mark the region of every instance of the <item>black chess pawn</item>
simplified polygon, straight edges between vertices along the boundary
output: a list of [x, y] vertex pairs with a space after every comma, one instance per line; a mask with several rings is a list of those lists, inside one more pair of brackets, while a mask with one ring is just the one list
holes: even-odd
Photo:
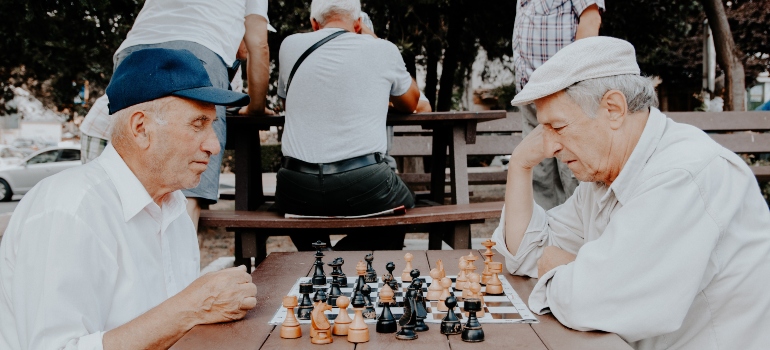
[[430, 329], [424, 321], [427, 317], [427, 310], [425, 304], [424, 298], [419, 291], [421, 290], [422, 286], [422, 279], [417, 279], [412, 283], [414, 286], [409, 288], [411, 293], [413, 290], [416, 309], [416, 314], [417, 318], [416, 320], [415, 331], [420, 332], [424, 332]]
[[456, 315], [454, 309], [457, 304], [457, 300], [454, 296], [450, 296], [445, 300], [445, 304], [448, 309], [447, 315], [442, 319], [441, 328], [441, 333], [446, 335], [459, 334], [462, 332], [462, 326], [460, 321]]
[[313, 309], [313, 305], [310, 298], [309, 294], [314, 291], [312, 283], [301, 283], [299, 289], [300, 294], [301, 292], [301, 297], [297, 307], [297, 318], [303, 320], [310, 320], [310, 315]]
[[338, 297], [342, 295], [342, 293], [340, 288], [340, 284], [339, 277], [336, 273], [332, 272], [332, 281], [330, 291], [328, 297], [328, 304], [336, 308], [336, 301]]
[[315, 294], [313, 298], [313, 302], [317, 302], [321, 301], [322, 302], [326, 302], [328, 298], [325, 288], [320, 288], [318, 289], [317, 289]]
[[377, 282], [377, 274], [375, 270], [372, 265], [373, 259], [373, 255], [374, 254], [370, 253], [365, 256], [365, 260], [367, 263], [367, 268], [365, 277], [365, 281], [368, 283], [373, 283]]
[[326, 248], [326, 244], [320, 240], [312, 244], [313, 248], [318, 249], [315, 256], [316, 260], [314, 264], [315, 268], [314, 273], [312, 278], [312, 282], [314, 286], [321, 286], [326, 285], [326, 278], [323, 267], [324, 265], [322, 259], [324, 255], [321, 250]]
[[[391, 277], [388, 283], [391, 288], [395, 291], [398, 289], [399, 285], [397, 281], [395, 279], [395, 275], [394, 277], [393, 272], [395, 269], [395, 264], [392, 262], [388, 262], [386, 265], [386, 269]], [[392, 282], [395, 282], [395, 286], [394, 288], [394, 283]]]
[[404, 312], [399, 321], [401, 328], [396, 334], [396, 338], [402, 340], [412, 340], [417, 339], [418, 336], [415, 330], [417, 318], [416, 309], [416, 304], [415, 300], [416, 294], [414, 290], [410, 290], [407, 294], [404, 300], [403, 307]]
[[370, 294], [371, 292], [371, 288], [368, 284], [364, 284], [362, 288], [361, 286], [360, 292], [363, 296], [365, 300], [365, 308], [362, 314], [365, 319], [373, 319], [377, 318], [376, 311], [372, 302]]
[[480, 311], [482, 306], [481, 300], [477, 298], [464, 299], [464, 309], [469, 312], [469, 316], [465, 326], [462, 332], [462, 340], [468, 342], [480, 342], [484, 341], [484, 333], [480, 323], [476, 315], [476, 312]]
[[[421, 279], [419, 278], [421, 273], [420, 272], [418, 269], [414, 269], [410, 271], [410, 275], [412, 278], [412, 282], [409, 286], [413, 286], [416, 280]], [[419, 290], [418, 292], [420, 292]]]
[[397, 331], [397, 324], [395, 319], [391, 311], [390, 307], [391, 303], [383, 303], [383, 309], [381, 314], [377, 321], [376, 328], [377, 333], [393, 333]]

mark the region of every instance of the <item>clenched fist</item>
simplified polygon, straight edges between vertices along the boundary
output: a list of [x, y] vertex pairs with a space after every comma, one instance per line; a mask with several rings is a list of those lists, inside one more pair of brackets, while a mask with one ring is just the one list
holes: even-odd
[[547, 154], [545, 150], [543, 138], [543, 125], [539, 125], [531, 131], [514, 150], [509, 161], [509, 166], [517, 166], [523, 169], [530, 170], [542, 161], [547, 158], [553, 157], [553, 154]]

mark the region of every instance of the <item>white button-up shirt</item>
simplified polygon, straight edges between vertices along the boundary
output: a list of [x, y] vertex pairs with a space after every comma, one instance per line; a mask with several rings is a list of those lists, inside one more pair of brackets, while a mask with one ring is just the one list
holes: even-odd
[[563, 324], [576, 330], [599, 330], [615, 332], [637, 349], [767, 349], [770, 345], [770, 213], [751, 171], [741, 158], [713, 141], [697, 128], [670, 120], [653, 108], [640, 140], [618, 177], [609, 187], [596, 183], [581, 183], [573, 195], [562, 205], [547, 211], [536, 205], [523, 240], [514, 257], [505, 245], [504, 215], [493, 237], [510, 273], [537, 277], [537, 260], [546, 246], [555, 246], [577, 255], [575, 262], [552, 269], [538, 281], [529, 299], [530, 309], [540, 314], [550, 311]]
[[110, 144], [100, 157], [94, 161], [47, 178], [32, 189], [21, 201], [15, 211], [0, 245], [0, 349], [102, 349], [102, 338], [104, 333], [128, 322], [182, 290], [198, 277], [200, 257], [196, 233], [186, 210], [186, 200], [180, 191], [175, 191], [158, 207], [144, 187]]

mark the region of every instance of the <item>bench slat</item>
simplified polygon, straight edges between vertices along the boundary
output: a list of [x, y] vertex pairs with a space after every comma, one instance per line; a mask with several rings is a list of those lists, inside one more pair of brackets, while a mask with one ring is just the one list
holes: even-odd
[[493, 218], [500, 218], [503, 202], [486, 202], [456, 205], [449, 205], [408, 209], [406, 215], [351, 219], [303, 219], [287, 218], [275, 212], [257, 211], [201, 210], [200, 225], [211, 227], [284, 229], [293, 228], [352, 228], [423, 224], [450, 222], [471, 221]]
[[[516, 135], [476, 135], [476, 144], [466, 145], [467, 155], [499, 155], [510, 154], [515, 147], [521, 142], [522, 138], [520, 134]], [[430, 156], [432, 153], [432, 136], [395, 136], [390, 155], [395, 156]]]
[[669, 117], [675, 121], [692, 125], [697, 127], [707, 132], [734, 131], [746, 131], [750, 130], [759, 131], [770, 131], [770, 112], [748, 111], [746, 112], [663, 112]]

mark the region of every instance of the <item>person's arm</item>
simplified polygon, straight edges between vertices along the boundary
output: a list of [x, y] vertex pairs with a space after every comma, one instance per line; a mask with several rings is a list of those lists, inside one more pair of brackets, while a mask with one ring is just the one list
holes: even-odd
[[511, 156], [508, 166], [508, 176], [506, 184], [505, 203], [498, 228], [494, 232], [492, 239], [497, 243], [496, 248], [505, 259], [507, 269], [511, 274], [538, 277], [554, 267], [571, 262], [577, 252], [584, 242], [582, 230], [581, 213], [583, 200], [581, 194], [581, 186], [561, 205], [546, 212], [543, 208], [535, 204], [532, 183], [532, 169], [548, 156], [544, 151], [542, 126], [538, 126], [516, 147]]
[[403, 95], [397, 96], [391, 96], [390, 101], [393, 105], [393, 107], [396, 111], [410, 114], [414, 112], [417, 107], [420, 94], [419, 89], [413, 78], [411, 84], [407, 91]]
[[248, 93], [250, 97], [250, 103], [239, 111], [239, 114], [261, 115], [265, 113], [266, 109], [266, 95], [268, 90], [269, 78], [269, 49], [267, 37], [267, 19], [260, 15], [252, 14], [245, 17], [245, 26], [246, 30], [244, 38], [245, 45], [248, 52], [247, 68], [248, 88]]
[[420, 91], [420, 95], [417, 107], [415, 111], [417, 113], [425, 113], [432, 112], [432, 107], [430, 104], [430, 102], [425, 95], [421, 92]]
[[599, 31], [601, 23], [601, 15], [599, 7], [596, 3], [589, 6], [580, 14], [579, 21], [576, 32], [576, 40], [599, 35]]
[[551, 270], [538, 281], [529, 299], [530, 308], [537, 313], [552, 312], [557, 319], [566, 326], [580, 331], [599, 330], [616, 333], [629, 342], [649, 338], [676, 331], [681, 325], [693, 301], [710, 277], [709, 271], [716, 272], [710, 257], [720, 237], [720, 228], [708, 209], [700, 189], [688, 171], [678, 169], [655, 175], [638, 186], [611, 213], [612, 217], [599, 238], [583, 245], [575, 261]]
[[251, 281], [251, 276], [247, 274], [245, 266], [239, 266], [201, 276], [181, 292], [131, 321], [104, 334], [103, 340], [104, 350], [125, 349], [167, 349], [196, 325], [224, 322], [243, 318], [248, 310], [252, 309], [256, 304], [256, 287]]

